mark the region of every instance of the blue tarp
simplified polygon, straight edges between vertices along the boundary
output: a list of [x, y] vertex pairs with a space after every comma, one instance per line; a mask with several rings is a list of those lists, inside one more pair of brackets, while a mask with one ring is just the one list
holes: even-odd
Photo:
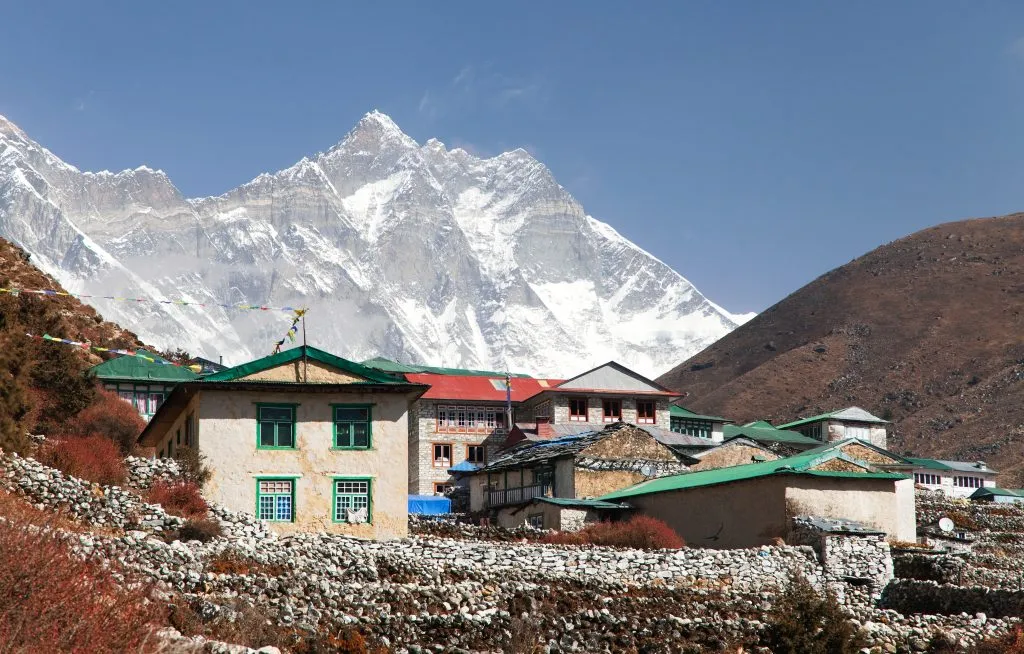
[[451, 500], [445, 497], [425, 495], [410, 495], [408, 498], [408, 513], [413, 514], [435, 515], [451, 513]]

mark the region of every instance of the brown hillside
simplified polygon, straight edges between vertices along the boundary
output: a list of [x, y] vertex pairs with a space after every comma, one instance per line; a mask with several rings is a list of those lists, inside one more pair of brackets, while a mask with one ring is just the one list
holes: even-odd
[[[698, 411], [724, 415], [739, 421], [765, 418], [777, 423], [855, 404], [895, 422], [889, 446], [897, 451], [964, 460], [984, 460], [1004, 473], [1000, 485], [1020, 487], [1024, 482], [1024, 285], [1024, 213], [1007, 216], [949, 223], [922, 231], [879, 248], [813, 281], [705, 350], [663, 375], [658, 381], [688, 394], [680, 403]], [[778, 263], [800, 253], [777, 253]]]

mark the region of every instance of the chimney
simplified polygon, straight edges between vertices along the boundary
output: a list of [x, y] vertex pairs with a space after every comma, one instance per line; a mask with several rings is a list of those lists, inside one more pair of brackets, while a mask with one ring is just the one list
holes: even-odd
[[538, 416], [536, 419], [536, 424], [537, 436], [540, 438], [551, 438], [555, 435], [550, 421], [550, 417], [544, 416]]
[[219, 364], [222, 365], [223, 365], [223, 355], [219, 355]]

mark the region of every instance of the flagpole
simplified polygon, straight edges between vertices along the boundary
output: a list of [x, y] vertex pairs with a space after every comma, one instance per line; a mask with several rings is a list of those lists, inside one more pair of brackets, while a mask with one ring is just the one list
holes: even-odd
[[305, 312], [304, 310], [301, 317], [303, 340], [303, 383], [308, 383], [308, 363], [306, 355], [306, 333]]

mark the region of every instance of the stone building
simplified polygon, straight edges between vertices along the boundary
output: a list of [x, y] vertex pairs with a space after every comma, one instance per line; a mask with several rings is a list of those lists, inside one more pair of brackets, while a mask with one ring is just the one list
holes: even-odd
[[777, 538], [786, 539], [790, 533], [792, 517], [807, 515], [858, 521], [899, 540], [912, 541], [916, 539], [914, 482], [906, 475], [882, 471], [836, 450], [820, 453], [805, 454], [764, 462], [681, 474], [651, 480], [597, 497], [603, 501], [628, 503], [639, 513], [663, 520], [693, 547], [728, 548], [753, 547], [770, 544]]
[[691, 471], [706, 470], [775, 460], [781, 457], [770, 449], [744, 437], [735, 437], [716, 447], [691, 455], [687, 463]]
[[858, 407], [850, 407], [844, 409], [797, 420], [778, 426], [779, 429], [796, 431], [821, 443], [827, 443], [852, 438], [871, 443], [882, 448], [887, 448], [887, 426], [888, 422]]
[[182, 445], [197, 449], [213, 475], [202, 491], [206, 498], [233, 511], [254, 512], [277, 532], [324, 531], [383, 540], [407, 535], [407, 463], [408, 407], [427, 388], [335, 356], [313, 347], [302, 346], [176, 386], [138, 440], [160, 457], [172, 457]]
[[572, 499], [587, 499], [649, 479], [686, 470], [685, 466], [670, 448], [660, 443], [643, 428], [623, 423], [614, 423], [596, 431], [539, 442], [525, 442], [505, 451], [470, 477], [470, 510], [491, 512], [501, 526], [513, 527], [529, 520], [531, 515], [519, 510], [520, 506], [529, 503], [536, 497]]

